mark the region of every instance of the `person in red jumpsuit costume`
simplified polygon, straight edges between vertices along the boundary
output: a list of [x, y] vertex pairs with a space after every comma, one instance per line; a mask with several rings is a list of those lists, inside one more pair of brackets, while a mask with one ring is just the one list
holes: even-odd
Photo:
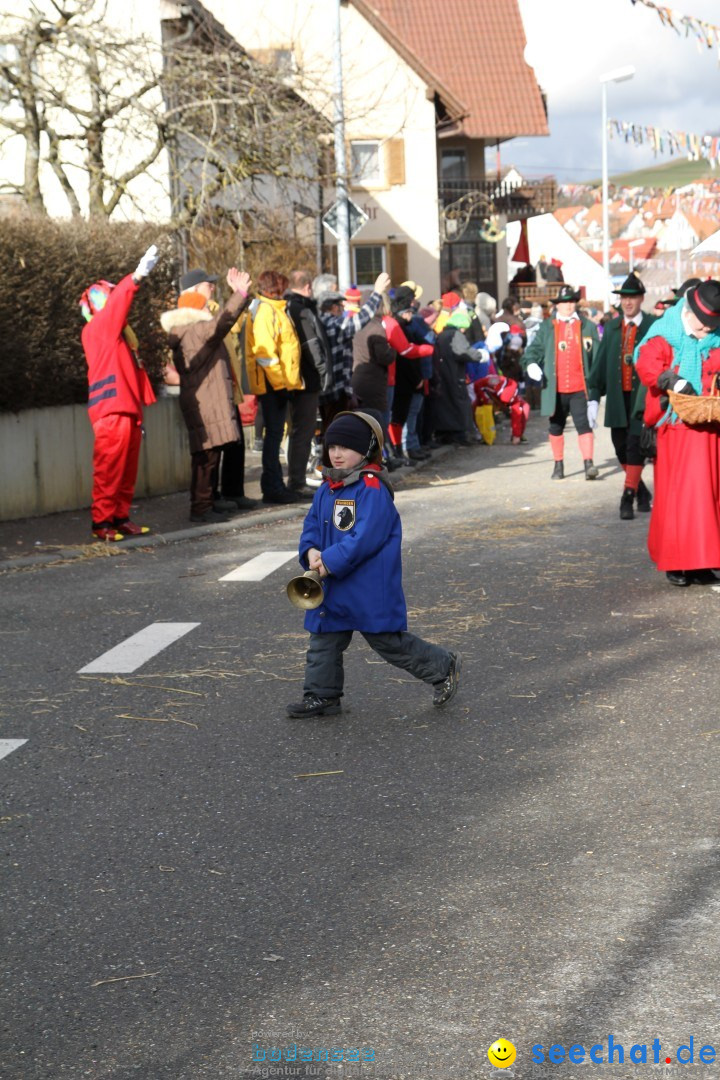
[[490, 404], [494, 405], [499, 404], [507, 408], [511, 422], [511, 441], [513, 445], [517, 445], [524, 441], [524, 433], [530, 413], [530, 406], [520, 394], [517, 382], [500, 374], [490, 374], [474, 381], [473, 386], [475, 398], [474, 407]]
[[137, 525], [130, 520], [130, 510], [137, 476], [142, 435], [143, 406], [156, 401], [149, 379], [136, 354], [137, 341], [127, 322], [131, 305], [142, 281], [154, 267], [158, 258], [157, 248], [153, 245], [145, 253], [133, 274], [125, 276], [116, 286], [104, 280], [96, 282], [85, 291], [79, 303], [86, 322], [81, 336], [88, 369], [88, 411], [94, 434], [92, 505], [92, 533], [99, 540], [116, 541], [150, 532], [149, 528]]

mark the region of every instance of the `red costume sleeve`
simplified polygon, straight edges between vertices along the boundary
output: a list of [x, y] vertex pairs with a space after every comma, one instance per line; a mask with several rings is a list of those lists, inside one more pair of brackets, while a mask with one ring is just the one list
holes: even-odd
[[435, 348], [429, 344], [418, 345], [410, 343], [396, 320], [389, 317], [383, 320], [386, 331], [387, 340], [391, 347], [395, 349], [399, 355], [414, 359], [431, 355]]
[[673, 348], [662, 336], [656, 336], [640, 346], [636, 366], [638, 375], [642, 383], [649, 387], [656, 387], [658, 377], [661, 372], [672, 366], [674, 358]]
[[103, 309], [94, 316], [102, 327], [103, 334], [114, 338], [119, 338], [128, 319], [129, 312], [135, 295], [139, 287], [135, 282], [132, 275], [126, 275], [111, 292]]
[[636, 366], [638, 375], [642, 383], [648, 387], [644, 410], [643, 419], [646, 425], [654, 426], [663, 414], [664, 410], [661, 404], [662, 393], [657, 386], [657, 378], [662, 371], [672, 366], [674, 358], [673, 348], [662, 336], [656, 336], [640, 346]]

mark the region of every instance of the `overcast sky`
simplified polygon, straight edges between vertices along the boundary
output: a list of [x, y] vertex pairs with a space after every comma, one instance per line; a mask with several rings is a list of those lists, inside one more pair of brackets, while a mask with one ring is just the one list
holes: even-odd
[[[631, 81], [607, 85], [608, 117], [699, 134], [720, 134], [720, 69], [718, 48], [699, 47], [694, 37], [686, 37], [664, 27], [655, 11], [631, 0], [519, 0], [528, 43], [526, 58], [534, 68], [539, 84], [547, 92], [550, 137], [519, 139], [501, 144], [502, 165], [518, 165], [529, 175], [552, 173], [560, 180], [593, 180], [601, 174], [601, 105], [600, 74], [632, 63], [637, 73]], [[609, 175], [671, 160], [669, 154], [655, 156], [648, 148], [637, 148], [614, 137], [608, 144]], [[683, 7], [660, 0], [662, 5], [720, 26], [720, 0], [682, 0]]]

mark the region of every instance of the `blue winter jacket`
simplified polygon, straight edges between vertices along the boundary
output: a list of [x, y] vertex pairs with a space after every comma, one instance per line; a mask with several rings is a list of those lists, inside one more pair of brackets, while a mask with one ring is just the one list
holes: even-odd
[[402, 537], [401, 521], [389, 491], [377, 477], [365, 475], [352, 485], [331, 487], [326, 480], [318, 490], [305, 520], [299, 546], [300, 562], [308, 570], [307, 551], [314, 547], [320, 551], [330, 576], [323, 578], [324, 601], [320, 607], [306, 612], [304, 626], [313, 633], [353, 630], [370, 633], [397, 632], [407, 630], [407, 611], [402, 586], [401, 545]]

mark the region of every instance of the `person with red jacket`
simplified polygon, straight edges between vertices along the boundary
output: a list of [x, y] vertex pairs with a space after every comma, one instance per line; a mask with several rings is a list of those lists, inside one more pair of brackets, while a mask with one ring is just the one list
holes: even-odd
[[158, 258], [157, 248], [153, 244], [143, 256], [134, 273], [123, 278], [117, 285], [101, 280], [88, 287], [79, 302], [86, 323], [81, 336], [88, 369], [88, 408], [94, 436], [92, 508], [92, 534], [100, 540], [113, 541], [150, 532], [148, 527], [135, 525], [129, 518], [137, 475], [142, 434], [143, 406], [154, 403], [156, 399], [147, 375], [136, 352], [137, 340], [127, 322], [130, 309], [141, 282], [153, 270]]
[[636, 349], [634, 360], [640, 381], [648, 388], [643, 423], [656, 429], [655, 490], [647, 542], [650, 557], [672, 586], [716, 583], [713, 570], [720, 566], [720, 425], [716, 423], [696, 423], [680, 418], [667, 395], [711, 396], [720, 377], [720, 282], [708, 279], [687, 290], [683, 299], [654, 323]]
[[[424, 357], [433, 356], [434, 346], [430, 344], [418, 344], [408, 340], [403, 327], [415, 314], [414, 302], [416, 296], [410, 287], [402, 286], [395, 290], [391, 305], [392, 315], [384, 316], [382, 321], [388, 343], [397, 355], [394, 372], [389, 375], [388, 386], [392, 377], [394, 388], [390, 405], [390, 416], [387, 424], [389, 451], [397, 461], [403, 462], [402, 434], [408, 415], [413, 392], [422, 388], [423, 378], [419, 360]], [[418, 460], [430, 455], [415, 451]]]
[[498, 404], [506, 408], [509, 413], [511, 422], [511, 443], [517, 445], [524, 441], [524, 432], [529, 418], [530, 408], [528, 403], [519, 393], [518, 382], [501, 374], [490, 374], [474, 381], [473, 386], [475, 397], [474, 407], [488, 404], [493, 405]]

